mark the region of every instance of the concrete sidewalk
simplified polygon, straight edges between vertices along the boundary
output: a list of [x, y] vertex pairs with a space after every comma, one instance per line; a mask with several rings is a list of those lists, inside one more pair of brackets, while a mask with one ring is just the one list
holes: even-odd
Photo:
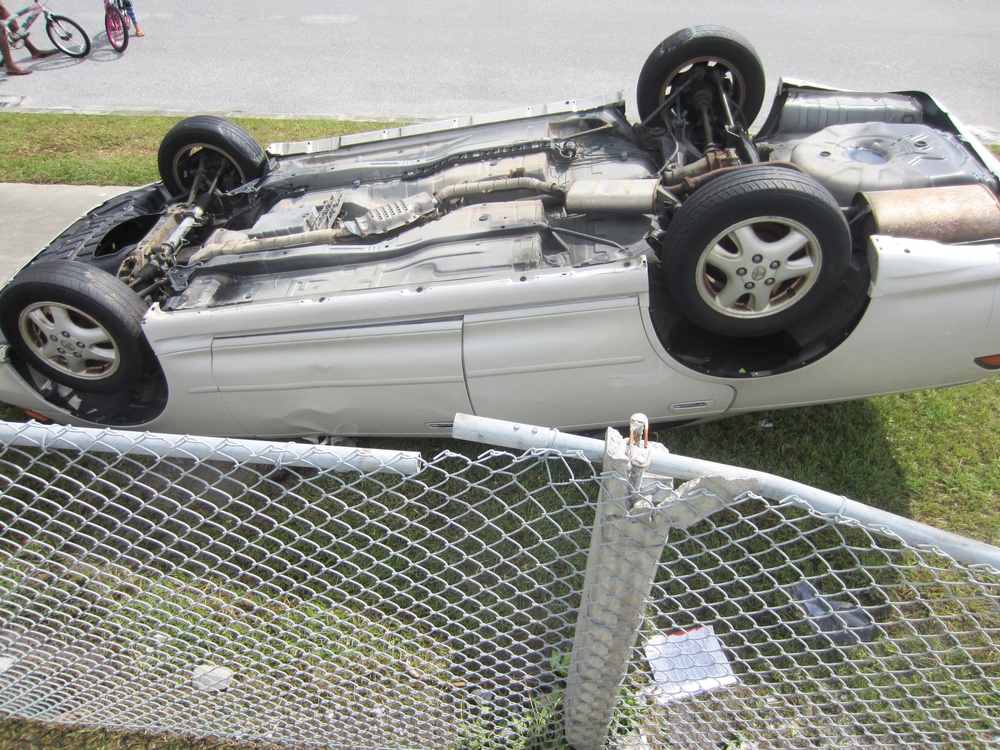
[[130, 188], [111, 186], [77, 186], [0, 183], [0, 283], [4, 283], [54, 237], [73, 221], [92, 208], [113, 196]]

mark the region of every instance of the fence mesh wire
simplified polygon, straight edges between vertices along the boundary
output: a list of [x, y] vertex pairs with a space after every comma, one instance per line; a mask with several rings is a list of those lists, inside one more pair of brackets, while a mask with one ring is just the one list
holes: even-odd
[[[7, 445], [0, 456], [0, 716], [267, 742], [285, 746], [347, 748], [557, 748], [565, 746], [567, 675], [599, 675], [599, 648], [574, 653], [581, 603], [590, 615], [602, 591], [618, 595], [631, 570], [615, 559], [588, 573], [588, 561], [611, 537], [592, 539], [601, 486], [609, 477], [580, 455], [540, 451], [516, 455], [492, 450], [473, 457], [443, 451], [416, 473], [239, 463], [216, 451], [206, 458], [161, 457], [163, 439], [137, 435], [128, 450], [103, 451]], [[696, 522], [670, 526], [651, 569], [650, 589], [624, 660], [624, 674], [604, 685], [613, 697], [611, 713], [593, 717], [602, 729], [601, 744], [647, 748], [993, 747], [1000, 745], [998, 574], [898, 542], [884, 532], [747, 493], [719, 494], [708, 505]]]

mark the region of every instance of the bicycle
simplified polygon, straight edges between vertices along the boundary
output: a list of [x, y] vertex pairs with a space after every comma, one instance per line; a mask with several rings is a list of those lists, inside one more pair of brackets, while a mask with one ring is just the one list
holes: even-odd
[[129, 42], [129, 32], [131, 28], [131, 22], [122, 0], [105, 0], [105, 27], [110, 45], [119, 53], [124, 52]]
[[79, 58], [85, 57], [90, 51], [91, 43], [87, 34], [79, 24], [67, 17], [54, 13], [39, 0], [35, 0], [27, 7], [13, 14], [6, 20], [2, 22], [9, 44], [12, 49], [22, 46], [27, 38], [31, 26], [40, 16], [45, 19], [46, 32], [50, 40], [55, 47], [70, 57]]

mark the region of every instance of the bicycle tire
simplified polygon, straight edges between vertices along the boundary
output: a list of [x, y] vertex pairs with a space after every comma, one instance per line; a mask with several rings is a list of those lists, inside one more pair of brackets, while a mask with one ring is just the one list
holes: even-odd
[[127, 24], [121, 12], [114, 5], [108, 5], [106, 9], [105, 26], [109, 42], [115, 51], [122, 53], [127, 49], [129, 42], [129, 36]]
[[90, 38], [81, 26], [73, 20], [61, 15], [53, 14], [47, 17], [46, 26], [46, 32], [50, 40], [55, 47], [67, 55], [74, 58], [82, 58], [89, 54], [91, 47]]

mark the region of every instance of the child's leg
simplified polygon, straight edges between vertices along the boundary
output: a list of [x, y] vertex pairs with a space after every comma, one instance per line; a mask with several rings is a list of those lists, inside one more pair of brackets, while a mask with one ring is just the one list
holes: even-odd
[[123, 0], [123, 4], [135, 30], [137, 35], [142, 36], [144, 33], [138, 23], [131, 0]]
[[123, 4], [133, 25], [137, 25], [136, 15], [135, 14], [133, 5], [131, 0], [123, 0]]
[[8, 42], [6, 31], [0, 27], [0, 55], [2, 55], [2, 62], [6, 70], [8, 75], [25, 75], [33, 72], [19, 66], [14, 62]]

